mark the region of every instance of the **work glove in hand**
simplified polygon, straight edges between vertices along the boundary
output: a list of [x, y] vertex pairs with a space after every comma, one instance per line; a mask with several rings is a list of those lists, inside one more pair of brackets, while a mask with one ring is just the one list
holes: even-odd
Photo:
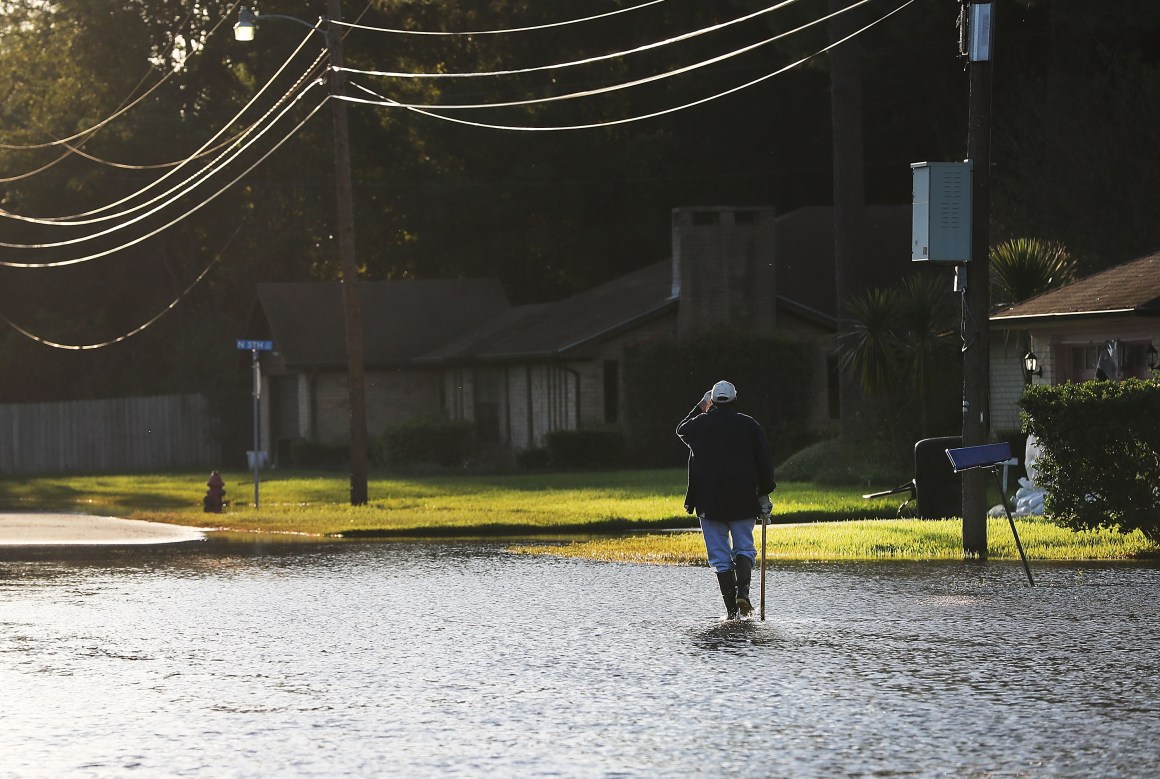
[[758, 496], [759, 506], [763, 522], [768, 521], [772, 511], [772, 502], [768, 495]]

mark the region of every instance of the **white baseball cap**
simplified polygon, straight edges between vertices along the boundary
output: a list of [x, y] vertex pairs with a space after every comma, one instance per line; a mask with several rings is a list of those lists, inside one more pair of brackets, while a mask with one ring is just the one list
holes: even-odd
[[733, 384], [728, 381], [722, 380], [714, 384], [711, 390], [711, 398], [714, 403], [728, 403], [734, 401], [736, 397], [736, 390]]

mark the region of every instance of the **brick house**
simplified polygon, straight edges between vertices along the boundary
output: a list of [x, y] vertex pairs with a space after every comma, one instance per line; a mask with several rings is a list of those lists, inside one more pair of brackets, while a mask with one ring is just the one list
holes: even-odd
[[[278, 441], [300, 438], [328, 445], [341, 445], [349, 439], [349, 403], [342, 290], [340, 283], [274, 283], [257, 285], [256, 300], [247, 331], [251, 338], [274, 341], [275, 352], [262, 353], [262, 448], [276, 453]], [[440, 412], [440, 377], [413, 364], [415, 359], [470, 327], [510, 307], [505, 293], [495, 280], [432, 280], [397, 282], [361, 281], [358, 288], [363, 325], [367, 423], [372, 434], [380, 432], [390, 423], [425, 413]]]
[[[1148, 364], [1160, 339], [1160, 251], [1085, 277], [991, 314], [990, 322], [995, 335], [992, 347], [991, 374], [992, 427], [997, 431], [1019, 427], [1017, 401], [1027, 380], [1049, 384], [1086, 381], [1096, 378], [1098, 368], [1113, 379], [1153, 377]], [[1029, 351], [1035, 353], [1043, 374], [1028, 378], [1023, 371], [1023, 356]]]
[[[558, 302], [511, 307], [496, 281], [360, 282], [364, 327], [369, 435], [378, 435], [390, 422], [428, 412], [474, 423], [479, 440], [508, 451], [542, 446], [547, 432], [622, 423], [630, 402], [621, 379], [624, 350], [632, 345], [677, 339], [707, 329], [724, 327], [767, 335], [786, 332], [813, 342], [821, 376], [833, 373], [832, 340], [836, 322], [831, 208], [804, 208], [779, 217], [769, 208], [684, 208], [672, 212], [672, 256]], [[264, 356], [263, 447], [295, 437], [336, 444], [347, 440], [345, 351], [342, 326], [341, 289], [338, 284], [260, 284], [248, 337], [274, 340], [276, 352]], [[867, 276], [871, 284], [888, 285], [909, 270], [909, 206], [884, 206], [867, 208]], [[819, 396], [808, 424], [825, 429], [837, 417], [832, 392]]]

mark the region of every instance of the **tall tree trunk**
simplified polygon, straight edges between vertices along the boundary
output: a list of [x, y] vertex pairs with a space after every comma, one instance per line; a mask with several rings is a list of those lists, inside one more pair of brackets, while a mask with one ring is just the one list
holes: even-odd
[[[862, 243], [865, 201], [862, 94], [858, 44], [856, 38], [851, 38], [830, 51], [834, 244], [836, 301], [839, 331], [844, 330], [848, 322], [845, 308], [848, 297], [865, 289], [865, 282], [857, 252]], [[855, 376], [839, 372], [840, 433], [843, 440], [850, 441], [859, 434], [861, 413], [861, 389]], [[832, 19], [829, 28], [831, 41], [836, 42], [857, 30], [856, 11], [850, 11]], [[831, 13], [848, 5], [849, 0], [828, 0]]]

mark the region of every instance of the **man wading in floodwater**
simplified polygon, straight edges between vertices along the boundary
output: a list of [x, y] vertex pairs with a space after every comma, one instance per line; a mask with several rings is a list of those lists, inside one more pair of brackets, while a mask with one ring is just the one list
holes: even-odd
[[691, 451], [685, 510], [699, 517], [710, 565], [716, 573], [729, 620], [749, 615], [753, 609], [749, 596], [751, 577], [756, 558], [753, 534], [756, 517], [770, 514], [772, 505], [769, 495], [775, 488], [772, 457], [766, 436], [757, 421], [731, 407], [737, 395], [734, 385], [727, 381], [718, 381], [677, 427], [676, 433]]

